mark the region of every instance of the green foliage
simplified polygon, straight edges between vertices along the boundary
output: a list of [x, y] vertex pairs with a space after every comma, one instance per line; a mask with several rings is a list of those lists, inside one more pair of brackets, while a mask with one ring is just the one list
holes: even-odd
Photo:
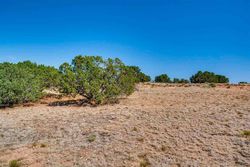
[[230, 80], [226, 77], [222, 75], [217, 75], [211, 72], [205, 71], [206, 72], [198, 71], [197, 73], [190, 78], [191, 83], [207, 83], [205, 82], [210, 83], [228, 83], [229, 81]]
[[140, 71], [142, 70], [137, 66], [128, 66], [130, 69], [134, 71], [135, 79], [136, 77], [136, 82], [147, 82], [151, 81], [151, 77]]
[[182, 79], [174, 78], [172, 82], [175, 83], [189, 83], [189, 81], [185, 79]]
[[160, 75], [155, 77], [155, 82], [166, 83], [171, 83], [171, 79], [169, 78], [167, 74], [162, 74]]
[[5, 105], [9, 106], [14, 104], [23, 103], [31, 101], [34, 101], [41, 97], [42, 93], [42, 87], [40, 82], [38, 78], [31, 72], [26, 68], [22, 67], [19, 67], [18, 65], [10, 63], [1, 63], [0, 66], [0, 105]]
[[111, 59], [105, 60], [99, 56], [81, 56], [81, 55], [74, 58], [71, 65], [67, 63], [62, 64], [59, 69], [62, 75], [61, 88], [61, 92], [68, 94], [79, 94], [85, 97], [92, 102], [99, 104], [116, 101], [118, 96], [125, 95], [130, 95], [134, 91], [136, 79], [134, 75], [134, 71], [130, 68], [126, 66], [118, 59]]
[[217, 80], [216, 78], [215, 81], [218, 81], [215, 83], [229, 83], [229, 79], [226, 77], [222, 75], [216, 75]]
[[77, 80], [75, 72], [73, 70], [72, 66], [67, 63], [63, 63], [59, 68], [60, 71], [62, 75], [61, 78], [60, 84], [59, 88], [60, 86], [60, 91], [66, 94], [70, 94], [74, 95], [77, 94], [77, 89], [78, 85], [77, 84]]
[[17, 64], [19, 67], [27, 69], [29, 71], [37, 77], [37, 79], [39, 79], [41, 84], [44, 89], [49, 88], [56, 87], [59, 85], [60, 81], [60, 72], [56, 68], [48, 66], [42, 65], [38, 65], [29, 61], [23, 61], [25, 62], [20, 62]]

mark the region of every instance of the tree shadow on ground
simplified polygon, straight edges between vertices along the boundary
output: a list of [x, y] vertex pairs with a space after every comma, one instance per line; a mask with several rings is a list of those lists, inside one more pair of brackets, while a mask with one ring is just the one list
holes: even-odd
[[55, 101], [48, 104], [48, 106], [88, 106], [95, 107], [97, 106], [89, 101], [90, 100], [84, 99], [78, 99], [76, 100], [65, 100]]

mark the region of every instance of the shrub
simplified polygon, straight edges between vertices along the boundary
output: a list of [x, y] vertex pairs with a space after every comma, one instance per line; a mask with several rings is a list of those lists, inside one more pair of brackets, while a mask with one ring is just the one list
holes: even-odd
[[147, 82], [151, 81], [151, 77], [140, 71], [142, 70], [137, 66], [128, 66], [133, 72], [134, 70], [135, 79], [136, 77], [136, 82]]
[[155, 77], [155, 82], [167, 83], [171, 83], [171, 81], [167, 74], [162, 74], [160, 75]]
[[205, 71], [206, 72], [198, 71], [197, 73], [190, 78], [190, 82], [193, 83], [207, 83], [205, 82], [210, 83], [228, 83], [229, 81], [230, 80], [226, 77], [222, 75], [217, 75], [211, 72]]
[[117, 101], [117, 98], [122, 95], [130, 95], [134, 91], [136, 79], [132, 70], [128, 67], [123, 64], [121, 60], [117, 59], [111, 59], [105, 60], [99, 56], [81, 56], [81, 55], [74, 58], [71, 65], [67, 63], [62, 64], [59, 69], [62, 75], [61, 89], [60, 90], [64, 93], [74, 95], [79, 94], [87, 98], [91, 102], [96, 104], [100, 104]]
[[15, 64], [9, 63], [1, 63], [0, 66], [0, 104], [3, 105], [10, 106], [14, 104], [21, 103], [29, 102], [30, 101], [34, 101], [41, 97], [42, 93], [42, 89], [40, 81], [37, 79], [35, 75], [28, 70], [24, 68], [20, 67]]

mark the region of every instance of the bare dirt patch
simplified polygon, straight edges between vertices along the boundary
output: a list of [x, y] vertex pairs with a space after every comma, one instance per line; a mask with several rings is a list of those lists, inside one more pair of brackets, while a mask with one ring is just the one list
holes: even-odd
[[67, 167], [76, 166], [92, 167], [97, 166], [103, 167], [116, 166], [151, 166], [155, 167], [174, 166], [250, 166], [250, 139], [246, 132], [250, 130], [250, 86], [218, 86], [211, 88], [204, 86], [184, 85], [180, 86], [156, 85], [138, 85], [138, 91], [126, 99], [121, 100], [120, 104], [93, 107], [88, 105], [84, 107], [73, 105], [58, 105], [48, 106], [49, 102], [45, 100], [42, 104], [26, 107], [22, 107], [0, 110], [0, 166], [8, 166], [9, 161], [16, 160], [23, 166], [41, 167], [46, 166], [63, 166]]

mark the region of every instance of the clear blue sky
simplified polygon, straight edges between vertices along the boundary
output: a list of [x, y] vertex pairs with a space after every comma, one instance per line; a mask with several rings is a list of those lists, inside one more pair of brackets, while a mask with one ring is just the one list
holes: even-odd
[[231, 82], [246, 81], [250, 82], [250, 0], [244, 0], [125, 0], [33, 0], [0, 0], [0, 62], [7, 61], [17, 62], [29, 59], [30, 60], [48, 65], [53, 65], [57, 67], [65, 61], [70, 62], [73, 57], [79, 54], [88, 55], [99, 55], [105, 57], [119, 57], [127, 64], [140, 66], [144, 72], [149, 74], [153, 77], [162, 73], [166, 73], [171, 77], [177, 77], [188, 78], [193, 74], [199, 70], [207, 70], [226, 75], [231, 79]]

